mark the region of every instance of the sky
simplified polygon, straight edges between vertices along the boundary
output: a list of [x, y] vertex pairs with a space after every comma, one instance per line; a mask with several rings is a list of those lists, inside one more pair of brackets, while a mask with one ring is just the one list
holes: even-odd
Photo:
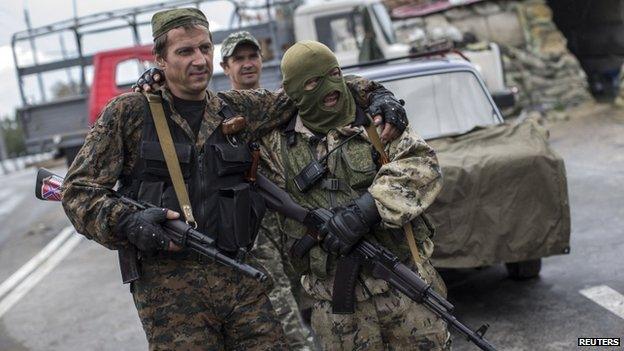
[[[11, 37], [13, 33], [26, 30], [26, 23], [24, 19], [24, 9], [28, 9], [32, 26], [37, 27], [73, 18], [73, 9], [72, 0], [14, 0], [12, 1], [0, 1], [0, 79], [4, 84], [0, 85], [0, 117], [12, 116], [16, 107], [21, 105], [11, 45]], [[152, 0], [96, 0], [75, 0], [77, 15], [82, 16], [100, 12], [163, 2]], [[211, 24], [211, 29], [222, 28], [227, 26], [232, 7], [227, 1], [215, 1], [214, 3], [201, 7], [207, 15]], [[124, 32], [116, 35], [101, 36], [89, 41], [87, 51], [95, 52], [104, 48], [129, 46], [129, 38]], [[38, 48], [42, 48], [39, 57], [44, 60], [55, 55], [60, 55], [60, 39], [54, 36], [43, 43], [37, 43]], [[29, 47], [26, 45], [19, 48], [19, 59], [30, 61], [32, 56]], [[27, 84], [27, 95], [36, 93], [37, 84]], [[69, 37], [64, 42], [67, 46], [68, 51], [73, 51], [73, 41]], [[149, 28], [141, 33], [142, 38], [149, 40]], [[46, 79], [46, 84], [54, 83], [49, 81], [54, 79]]]

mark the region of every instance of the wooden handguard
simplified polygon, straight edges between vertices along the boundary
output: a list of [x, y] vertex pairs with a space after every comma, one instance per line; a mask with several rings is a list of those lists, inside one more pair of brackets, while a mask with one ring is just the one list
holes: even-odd
[[246, 126], [246, 119], [241, 116], [235, 116], [224, 121], [221, 125], [221, 130], [224, 135], [231, 135], [236, 134], [243, 130]]
[[250, 167], [245, 176], [247, 181], [253, 183], [256, 181], [260, 155], [260, 149], [258, 143], [252, 141], [249, 146], [252, 158], [252, 163]]

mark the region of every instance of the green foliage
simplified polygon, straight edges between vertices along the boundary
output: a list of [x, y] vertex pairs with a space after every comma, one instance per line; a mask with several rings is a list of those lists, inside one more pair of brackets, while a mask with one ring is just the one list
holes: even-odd
[[74, 81], [66, 82], [58, 81], [51, 87], [51, 91], [54, 99], [78, 95], [80, 92], [80, 84]]
[[8, 158], [19, 156], [25, 154], [26, 150], [24, 136], [23, 131], [21, 126], [15, 118], [16, 117], [7, 117], [3, 118], [0, 118], [0, 129], [4, 138], [4, 142], [6, 149], [6, 154]]

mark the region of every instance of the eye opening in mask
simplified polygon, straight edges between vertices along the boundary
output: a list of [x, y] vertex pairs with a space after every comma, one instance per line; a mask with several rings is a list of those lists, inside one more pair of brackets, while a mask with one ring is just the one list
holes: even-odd
[[[316, 77], [312, 77], [305, 81], [304, 86], [304, 90], [308, 92], [316, 89], [323, 78], [323, 77], [318, 76]], [[327, 72], [326, 76], [331, 79], [338, 79], [342, 77], [341, 69], [339, 67], [335, 67], [333, 68]]]

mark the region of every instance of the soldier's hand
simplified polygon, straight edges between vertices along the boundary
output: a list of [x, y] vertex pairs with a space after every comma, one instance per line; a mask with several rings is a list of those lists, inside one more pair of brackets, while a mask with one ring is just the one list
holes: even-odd
[[132, 87], [133, 92], [153, 92], [159, 89], [164, 83], [164, 72], [157, 68], [150, 68], [142, 73], [142, 74], [137, 81]]
[[382, 131], [380, 135], [380, 138], [383, 144], [386, 144], [398, 138], [403, 132], [396, 126], [389, 123], [384, 123], [382, 115], [377, 115], [373, 117], [374, 123], [377, 126], [382, 126]]
[[328, 233], [323, 242], [323, 248], [327, 251], [335, 254], [346, 255], [357, 242], [367, 233], [371, 230], [372, 226], [378, 223], [381, 219], [374, 200], [372, 196], [368, 193], [364, 193], [361, 197], [354, 200], [346, 206], [337, 208], [333, 210], [334, 213], [327, 223], [326, 228]]
[[380, 138], [383, 143], [391, 142], [400, 136], [408, 125], [408, 121], [406, 112], [403, 106], [404, 102], [402, 100], [398, 100], [391, 92], [383, 88], [380, 88], [370, 94], [368, 111], [373, 117], [375, 125], [383, 125], [383, 129]]
[[176, 251], [180, 248], [173, 244], [167, 235], [162, 225], [166, 220], [179, 218], [179, 213], [163, 208], [150, 208], [127, 215], [119, 220], [119, 229], [125, 233], [128, 240], [136, 246], [139, 250], [148, 252], [158, 250], [169, 250]]

